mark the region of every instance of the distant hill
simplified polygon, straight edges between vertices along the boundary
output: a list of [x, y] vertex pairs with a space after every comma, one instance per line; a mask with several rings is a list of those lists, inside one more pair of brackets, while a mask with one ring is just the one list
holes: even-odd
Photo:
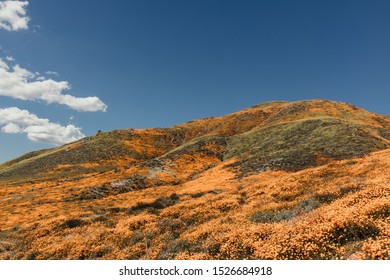
[[80, 173], [96, 172], [107, 172], [111, 170], [124, 170], [136, 166], [142, 166], [147, 169], [157, 165], [172, 169], [166, 165], [179, 160], [184, 156], [201, 156], [203, 160], [207, 159], [212, 164], [230, 159], [234, 157], [238, 159], [233, 165], [244, 174], [266, 170], [288, 170], [295, 171], [311, 166], [322, 164], [331, 159], [343, 159], [363, 155], [387, 148], [390, 142], [390, 118], [374, 114], [349, 104], [324, 100], [310, 100], [294, 102], [267, 102], [226, 116], [209, 118], [192, 121], [169, 128], [151, 129], [129, 129], [104, 132], [58, 148], [29, 153], [0, 166], [0, 179], [30, 180], [35, 179], [75, 176]]
[[228, 115], [191, 121], [168, 128], [144, 129], [126, 129], [103, 132], [57, 148], [33, 152], [0, 165], [0, 186], [1, 218], [4, 222], [0, 227], [0, 258], [23, 259], [103, 258], [126, 259], [169, 259], [173, 258], [194, 259], [253, 259], [262, 258], [279, 259], [390, 258], [381, 248], [389, 245], [389, 178], [383, 170], [389, 170], [390, 117], [373, 113], [346, 103], [323, 100], [308, 100], [292, 102], [277, 101], [264, 103]]

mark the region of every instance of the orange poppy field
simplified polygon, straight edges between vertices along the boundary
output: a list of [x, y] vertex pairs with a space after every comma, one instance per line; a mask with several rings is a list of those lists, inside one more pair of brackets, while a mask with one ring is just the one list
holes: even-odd
[[390, 118], [345, 103], [323, 100], [309, 100], [293, 102], [278, 101], [263, 103], [226, 116], [205, 118], [166, 128], [144, 129], [127, 129], [105, 132], [57, 148], [32, 152], [0, 165], [0, 259], [195, 259], [199, 260], [290, 259], [356, 259], [360, 260], [389, 259], [390, 235]]

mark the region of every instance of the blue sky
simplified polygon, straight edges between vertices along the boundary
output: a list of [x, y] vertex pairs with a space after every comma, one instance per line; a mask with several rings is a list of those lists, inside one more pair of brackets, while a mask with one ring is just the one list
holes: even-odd
[[[0, 80], [0, 126], [1, 162], [30, 151], [50, 147], [81, 137], [95, 134], [98, 129], [105, 131], [122, 128], [166, 127], [198, 118], [227, 114], [265, 101], [322, 98], [348, 102], [375, 112], [390, 115], [390, 16], [390, 1], [328, 0], [324, 1], [240, 0], [137, 0], [94, 1], [58, 0], [19, 1], [22, 13], [0, 13]], [[15, 80], [18, 86], [10, 87], [10, 83]]]

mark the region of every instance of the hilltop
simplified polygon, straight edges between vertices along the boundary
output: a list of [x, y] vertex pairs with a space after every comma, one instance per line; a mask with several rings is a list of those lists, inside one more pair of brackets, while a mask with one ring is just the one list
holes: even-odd
[[0, 218], [3, 222], [0, 226], [0, 259], [251, 259], [341, 259], [345, 258], [388, 259], [387, 249], [390, 245], [389, 211], [390, 207], [389, 195], [390, 177], [385, 173], [390, 167], [390, 118], [364, 110], [350, 104], [325, 100], [307, 100], [292, 102], [277, 101], [263, 103], [228, 115], [191, 121], [168, 128], [148, 129], [125, 129], [105, 132], [56, 148], [33, 152], [0, 165]]

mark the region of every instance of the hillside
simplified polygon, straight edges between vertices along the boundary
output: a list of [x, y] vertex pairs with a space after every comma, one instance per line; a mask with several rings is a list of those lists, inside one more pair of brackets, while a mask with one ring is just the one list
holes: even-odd
[[390, 174], [390, 117], [375, 114], [349, 104], [324, 100], [309, 100], [293, 102], [280, 101], [263, 103], [225, 116], [195, 120], [168, 128], [148, 129], [128, 129], [105, 132], [56, 148], [33, 152], [0, 165], [0, 259], [389, 259], [390, 233]]

